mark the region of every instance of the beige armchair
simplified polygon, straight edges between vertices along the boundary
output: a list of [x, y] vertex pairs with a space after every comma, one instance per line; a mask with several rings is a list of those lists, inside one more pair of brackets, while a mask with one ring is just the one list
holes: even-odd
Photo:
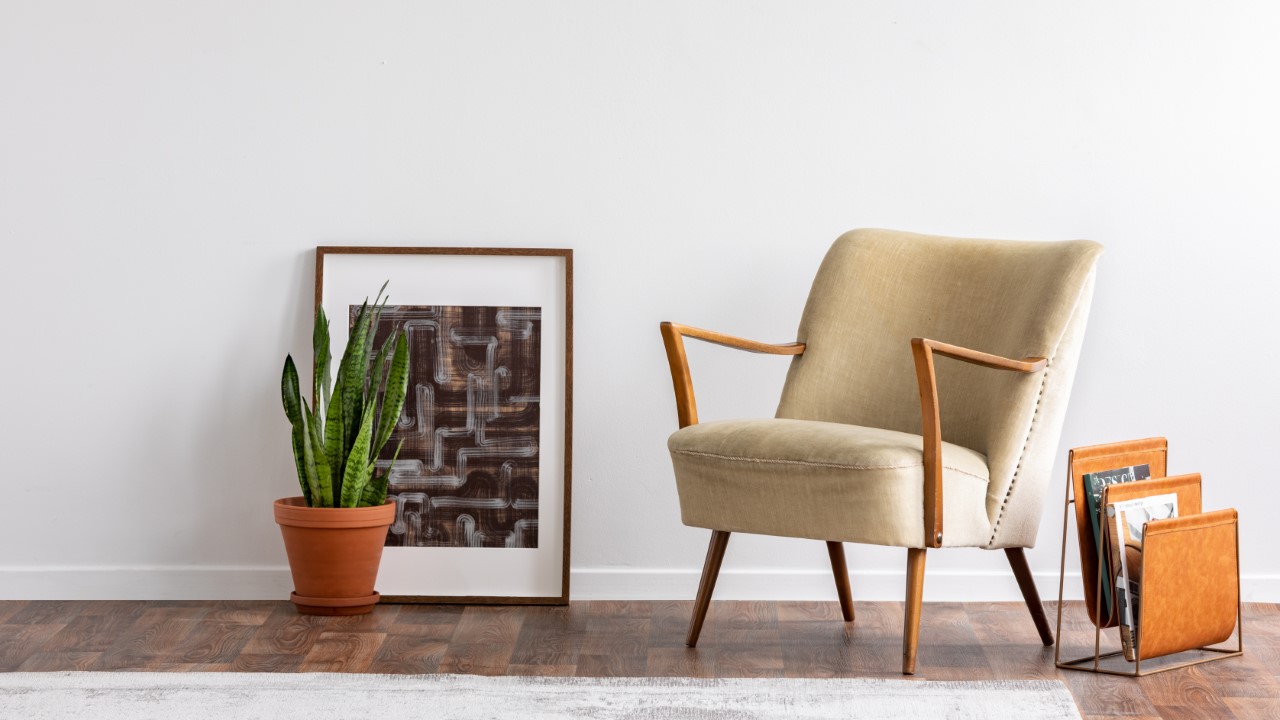
[[[851, 542], [908, 548], [903, 673], [914, 674], [926, 553], [928, 548], [975, 547], [1005, 551], [1044, 644], [1054, 641], [1022, 550], [1034, 544], [1090, 306], [1099, 245], [1089, 241], [1025, 242], [954, 239], [883, 230], [856, 230], [837, 239], [819, 268], [799, 327], [798, 342], [772, 345], [670, 323], [661, 326], [673, 380], [680, 428], [669, 440], [684, 524], [713, 530], [687, 640], [695, 647], [731, 532], [826, 540], [845, 621], [854, 619], [842, 542]], [[699, 423], [683, 341], [687, 337], [753, 352], [794, 355], [775, 418]]]

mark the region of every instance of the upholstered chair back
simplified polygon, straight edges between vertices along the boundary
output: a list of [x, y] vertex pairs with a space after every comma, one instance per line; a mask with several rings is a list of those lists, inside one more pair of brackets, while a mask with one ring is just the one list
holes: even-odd
[[868, 426], [921, 434], [920, 402], [909, 340], [922, 337], [1011, 358], [1044, 357], [1050, 361], [1043, 372], [1024, 374], [983, 368], [947, 358], [935, 358], [943, 440], [985, 454], [990, 474], [986, 506], [994, 530], [986, 547], [1033, 547], [1081, 346], [1093, 288], [1094, 266], [1102, 247], [1090, 241], [1028, 242], [957, 239], [880, 230], [855, 230], [836, 240], [817, 273], [796, 338], [808, 347], [791, 365], [776, 416]]

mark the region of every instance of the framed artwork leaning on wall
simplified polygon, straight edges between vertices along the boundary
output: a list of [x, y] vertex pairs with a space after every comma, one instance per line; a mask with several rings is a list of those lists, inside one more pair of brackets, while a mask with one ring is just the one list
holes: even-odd
[[335, 361], [344, 351], [352, 322], [369, 289], [388, 281], [389, 301], [379, 316], [373, 343], [376, 348], [394, 332], [406, 331], [410, 349], [409, 390], [401, 416], [378, 464], [391, 467], [388, 498], [396, 502], [396, 515], [387, 535], [377, 586], [385, 602], [505, 604], [567, 604], [569, 595], [572, 417], [572, 249], [524, 248], [317, 247], [315, 265], [315, 302], [329, 316]]

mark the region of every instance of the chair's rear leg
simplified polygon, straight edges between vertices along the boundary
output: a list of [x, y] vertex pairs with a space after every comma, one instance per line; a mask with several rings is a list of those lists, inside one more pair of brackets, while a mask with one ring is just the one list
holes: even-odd
[[695, 647], [697, 643], [709, 605], [726, 549], [730, 534], [728, 531], [713, 531], [704, 565], [686, 641], [687, 646]]
[[842, 542], [828, 541], [826, 543], [834, 576], [842, 614], [845, 622], [853, 622], [855, 618], [847, 565]]
[[910, 548], [908, 552], [908, 558], [906, 578], [906, 590], [903, 650], [903, 675], [913, 675], [915, 671], [923, 591], [926, 550], [922, 548]]
[[1048, 647], [1054, 645], [1054, 637], [1046, 614], [1024, 553], [1023, 548], [1005, 548], [1006, 554], [1025, 601], [1044, 646]]

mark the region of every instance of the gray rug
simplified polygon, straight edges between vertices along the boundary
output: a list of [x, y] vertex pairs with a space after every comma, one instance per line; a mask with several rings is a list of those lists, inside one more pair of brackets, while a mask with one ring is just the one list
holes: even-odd
[[937, 682], [901, 680], [845, 679], [821, 680], [777, 679], [535, 678], [450, 675], [401, 676], [329, 674], [212, 673], [69, 673], [0, 673], [0, 718], [18, 720], [263, 720], [276, 718], [342, 720], [546, 720], [565, 718], [609, 720], [784, 720], [868, 719], [1079, 720], [1079, 714], [1065, 685], [1055, 681]]

